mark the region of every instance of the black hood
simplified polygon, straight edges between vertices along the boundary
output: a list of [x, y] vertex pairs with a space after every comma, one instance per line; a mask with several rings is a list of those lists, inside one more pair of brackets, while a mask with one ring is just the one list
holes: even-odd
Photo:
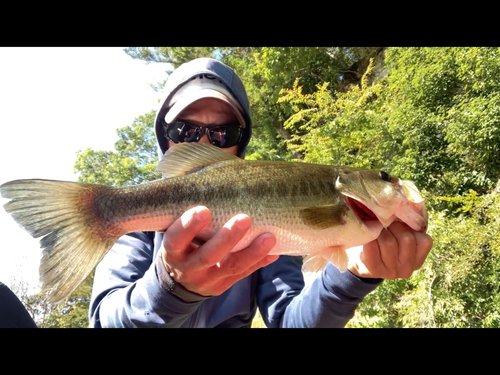
[[243, 109], [243, 114], [246, 123], [241, 141], [238, 147], [238, 156], [243, 158], [251, 135], [252, 128], [252, 124], [249, 112], [249, 103], [245, 88], [239, 76], [235, 73], [233, 69], [217, 60], [209, 58], [199, 58], [183, 64], [175, 70], [169, 77], [165, 85], [163, 92], [163, 96], [155, 120], [155, 132], [161, 155], [160, 157], [165, 153], [168, 148], [168, 142], [163, 133], [164, 119], [168, 111], [166, 106], [175, 92], [187, 82], [195, 77], [206, 74], [219, 79], [235, 97]]

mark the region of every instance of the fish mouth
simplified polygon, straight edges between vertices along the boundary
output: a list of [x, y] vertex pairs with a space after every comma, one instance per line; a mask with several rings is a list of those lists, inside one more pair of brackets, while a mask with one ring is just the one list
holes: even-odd
[[346, 196], [347, 200], [350, 206], [357, 217], [364, 222], [371, 220], [375, 220], [379, 221], [376, 215], [366, 206], [359, 201], [350, 197]]

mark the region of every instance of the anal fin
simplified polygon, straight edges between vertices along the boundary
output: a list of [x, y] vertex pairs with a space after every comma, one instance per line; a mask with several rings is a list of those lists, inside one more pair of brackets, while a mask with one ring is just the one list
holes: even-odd
[[329, 261], [322, 256], [323, 255], [308, 255], [304, 257], [303, 261], [302, 272], [309, 273], [316, 273], [322, 271], [326, 266], [328, 262]]
[[324, 250], [319, 253], [314, 254], [305, 256], [303, 262], [302, 271], [306, 273], [316, 273], [322, 271], [326, 266], [328, 262], [332, 263], [336, 267], [342, 272], [347, 271], [348, 257], [346, 250], [344, 246], [333, 246]]
[[338, 246], [334, 247], [330, 247], [331, 255], [328, 261], [338, 268], [340, 272], [344, 272], [347, 270], [348, 260], [348, 256], [346, 250], [344, 246]]

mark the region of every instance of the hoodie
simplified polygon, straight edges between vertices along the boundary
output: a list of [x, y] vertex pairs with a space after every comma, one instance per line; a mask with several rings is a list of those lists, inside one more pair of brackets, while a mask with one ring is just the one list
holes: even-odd
[[[152, 327], [249, 328], [258, 308], [267, 327], [344, 327], [354, 314], [355, 310], [364, 297], [380, 284], [381, 279], [361, 279], [348, 272], [341, 273], [330, 263], [307, 288], [301, 271], [302, 257], [281, 256], [274, 262], [239, 281], [219, 296], [205, 297], [189, 291], [172, 281], [165, 268], [159, 253], [164, 233], [138, 232], [122, 236], [105, 256], [96, 269], [89, 313], [91, 327]], [[200, 58], [182, 65], [173, 72], [166, 83], [155, 121], [155, 131], [158, 143], [160, 159], [169, 146], [163, 134], [164, 117], [168, 113], [171, 99], [184, 84], [195, 78], [220, 80], [238, 102], [246, 123], [245, 129], [238, 148], [238, 155], [243, 158], [251, 135], [252, 125], [247, 95], [241, 79], [230, 67], [214, 59]]]

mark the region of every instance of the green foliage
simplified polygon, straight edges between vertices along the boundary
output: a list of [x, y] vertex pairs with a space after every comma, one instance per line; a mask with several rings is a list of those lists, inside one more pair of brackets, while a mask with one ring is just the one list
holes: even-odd
[[47, 325], [52, 328], [89, 328], [89, 319], [88, 314], [90, 303], [90, 297], [92, 292], [92, 288], [94, 276], [94, 270], [70, 295], [66, 300], [53, 306], [51, 313], [48, 318]]
[[74, 170], [80, 175], [77, 181], [82, 182], [109, 185], [114, 187], [138, 184], [160, 178], [161, 176], [156, 170], [158, 160], [154, 127], [155, 111], [151, 112], [136, 118], [132, 125], [117, 130], [119, 139], [115, 144], [115, 151], [97, 151], [90, 149], [78, 152]]
[[[281, 89], [279, 102], [289, 103], [293, 112], [284, 123], [285, 129], [295, 129], [288, 144], [289, 148], [304, 154], [304, 160], [385, 169], [403, 178], [411, 179], [423, 190], [428, 190], [436, 195], [460, 194], [472, 189], [484, 194], [500, 176], [500, 161], [498, 157], [500, 149], [499, 102], [500, 95], [499, 86], [493, 78], [500, 65], [500, 49], [494, 48], [387, 48], [385, 60], [389, 75], [370, 84], [366, 78], [371, 72], [373, 65], [368, 65], [363, 83], [344, 93], [337, 92], [332, 96], [328, 82], [316, 86], [316, 92], [307, 93], [297, 79], [291, 89]], [[472, 77], [485, 79], [485, 83], [471, 80], [470, 70], [479, 72]]]
[[[289, 117], [284, 124], [285, 128], [297, 127], [303, 134], [298, 133], [292, 137], [289, 147], [297, 150], [305, 155], [304, 161], [324, 164], [347, 165], [358, 167], [379, 168], [384, 168], [387, 159], [385, 144], [379, 141], [387, 131], [378, 125], [384, 122], [383, 100], [376, 100], [383, 92], [383, 84], [379, 83], [368, 87], [364, 85], [360, 87], [354, 86], [345, 93], [338, 92], [335, 98], [330, 94], [328, 82], [317, 86], [317, 91], [311, 94], [304, 94], [302, 89], [297, 80], [291, 90], [282, 89], [279, 101], [289, 102], [296, 113]], [[372, 70], [370, 65], [367, 74]]]
[[[376, 320], [375, 327], [439, 327], [443, 328], [458, 327], [500, 327], [500, 221], [498, 215], [500, 208], [500, 182], [495, 191], [479, 197], [473, 194], [466, 200], [467, 209], [458, 216], [447, 216], [445, 212], [431, 212], [429, 232], [434, 239], [434, 246], [422, 268], [408, 280], [386, 281], [363, 301], [356, 315], [368, 320]], [[359, 326], [353, 319], [350, 326]]]
[[[395, 127], [406, 133], [409, 145], [404, 148], [405, 156], [399, 160], [400, 169], [408, 169], [422, 187], [432, 189], [436, 194], [445, 195], [451, 192], [461, 193], [472, 189], [484, 194], [500, 177], [500, 167], [498, 156], [500, 138], [498, 116], [500, 48], [456, 48], [391, 48], [387, 50], [386, 61], [390, 74], [388, 79], [391, 96], [396, 99], [397, 109], [391, 113], [391, 120]], [[427, 162], [415, 162], [424, 155]]]
[[85, 328], [89, 327], [88, 314], [93, 278], [93, 272], [66, 300], [57, 304], [51, 303], [48, 298], [49, 293], [40, 291], [36, 293], [30, 292], [27, 283], [21, 280], [12, 280], [10, 287], [16, 294], [39, 328]]
[[142, 60], [148, 63], [166, 63], [170, 64], [175, 68], [186, 62], [199, 57], [208, 57], [217, 58], [217, 49], [214, 47], [129, 47], [124, 49], [124, 52], [133, 58]]
[[331, 94], [328, 83], [317, 85], [315, 92], [306, 93], [297, 79], [292, 89], [281, 89], [279, 101], [290, 103], [293, 112], [283, 126], [308, 132], [295, 135], [301, 142], [289, 142], [288, 147], [303, 153], [305, 161], [383, 169], [397, 176], [414, 181], [425, 197], [431, 214], [429, 231], [434, 240], [434, 247], [423, 268], [408, 280], [386, 281], [362, 303], [350, 326], [405, 327], [497, 327], [500, 317], [498, 268], [499, 250], [498, 193], [488, 193], [500, 178], [498, 103], [498, 82], [500, 63], [499, 48], [387, 48], [385, 61], [388, 74], [386, 78], [368, 81], [374, 62], [368, 66], [360, 85], [351, 87], [350, 91]]
[[[491, 184], [491, 178], [496, 178], [500, 173], [500, 92], [494, 92], [462, 101], [449, 110], [448, 114], [445, 140], [449, 142], [448, 151], [461, 159], [465, 168], [475, 173], [474, 183], [480, 186], [487, 186]], [[471, 176], [464, 176], [465, 182]]]
[[[124, 52], [134, 59], [142, 60], [149, 64], [150, 63], [160, 63], [165, 64], [165, 71], [169, 74], [176, 68], [184, 63], [196, 58], [203, 57], [208, 57], [217, 58], [222, 53], [215, 47], [129, 47], [124, 49]], [[150, 85], [156, 91], [161, 91], [165, 84], [166, 80], [156, 85]]]
[[[182, 47], [132, 47], [124, 49], [131, 57], [149, 62], [169, 63], [174, 68], [196, 57], [210, 57], [219, 59], [233, 68], [241, 78], [247, 89], [250, 103], [250, 109], [254, 126], [253, 137], [248, 147], [247, 158], [274, 160], [296, 158], [301, 159], [304, 155], [300, 153], [298, 148], [293, 149], [289, 148], [290, 141], [294, 144], [301, 144], [300, 138], [307, 132], [293, 126], [284, 127], [284, 123], [293, 112], [287, 102], [278, 101], [280, 89], [291, 88], [298, 77], [306, 93], [314, 92], [317, 84], [330, 83], [330, 93], [334, 95], [336, 85], [340, 83], [343, 76], [351, 73], [350, 68], [360, 59], [374, 54], [380, 49], [376, 47]], [[155, 89], [161, 89], [161, 84]]]
[[89, 328], [89, 321], [88, 314], [90, 302], [90, 298], [92, 291], [94, 273], [93, 271], [76, 290], [64, 301], [58, 304], [51, 305], [51, 311], [42, 327], [59, 328]]
[[[325, 47], [147, 47], [125, 49], [131, 57], [154, 63], [165, 63], [171, 68], [197, 57], [214, 57], [230, 65], [241, 77], [248, 91], [254, 128], [254, 134], [247, 151], [247, 159], [286, 160], [294, 159], [310, 162], [382, 169], [399, 177], [414, 181], [424, 195], [430, 215], [429, 232], [434, 240], [434, 247], [422, 268], [407, 280], [386, 281], [363, 301], [349, 325], [353, 327], [500, 327], [500, 283], [499, 276], [500, 230], [499, 213], [500, 147], [500, 49], [495, 47], [393, 48]], [[157, 160], [152, 112], [138, 118], [131, 126], [118, 130], [119, 139], [113, 152], [88, 150], [79, 153], [75, 169], [82, 181], [120, 186], [148, 181], [160, 177], [155, 171]], [[54, 324], [78, 324], [80, 303], [69, 306], [74, 315], [62, 321], [63, 309], [59, 308]], [[80, 298], [77, 292], [72, 300]]]
[[360, 56], [358, 49], [352, 48], [322, 47], [264, 47], [254, 53], [255, 63], [253, 74], [249, 87], [249, 95], [252, 105], [252, 116], [256, 125], [255, 140], [259, 144], [266, 144], [271, 139], [276, 140], [272, 148], [286, 159], [292, 158], [301, 159], [305, 156], [301, 151], [302, 137], [306, 135], [308, 130], [290, 121], [285, 125], [288, 118], [294, 114], [294, 109], [287, 101], [279, 100], [281, 90], [292, 89], [299, 79], [301, 83], [301, 89], [306, 96], [316, 90], [317, 85], [329, 84], [330, 94], [335, 94], [333, 89], [340, 81], [341, 77]]
[[39, 292], [35, 293], [32, 292], [28, 283], [17, 276], [13, 276], [10, 282], [9, 288], [14, 292], [28, 312], [39, 328], [42, 328], [50, 326], [49, 321], [49, 317], [52, 313], [54, 309], [53, 305], [49, 303], [47, 294]]
[[252, 321], [251, 328], [267, 328], [267, 327], [261, 315], [259, 310], [257, 309], [256, 315]]
[[269, 87], [259, 70], [255, 56], [258, 54], [261, 49], [256, 47], [246, 48], [238, 47], [226, 51], [220, 60], [233, 68], [241, 78], [246, 88], [249, 100], [253, 126], [253, 133], [252, 138], [246, 152], [246, 158], [250, 160], [279, 160], [289, 156], [285, 147], [281, 142], [282, 136], [280, 132], [281, 124], [278, 116], [275, 115], [277, 108], [270, 100], [269, 95]]

